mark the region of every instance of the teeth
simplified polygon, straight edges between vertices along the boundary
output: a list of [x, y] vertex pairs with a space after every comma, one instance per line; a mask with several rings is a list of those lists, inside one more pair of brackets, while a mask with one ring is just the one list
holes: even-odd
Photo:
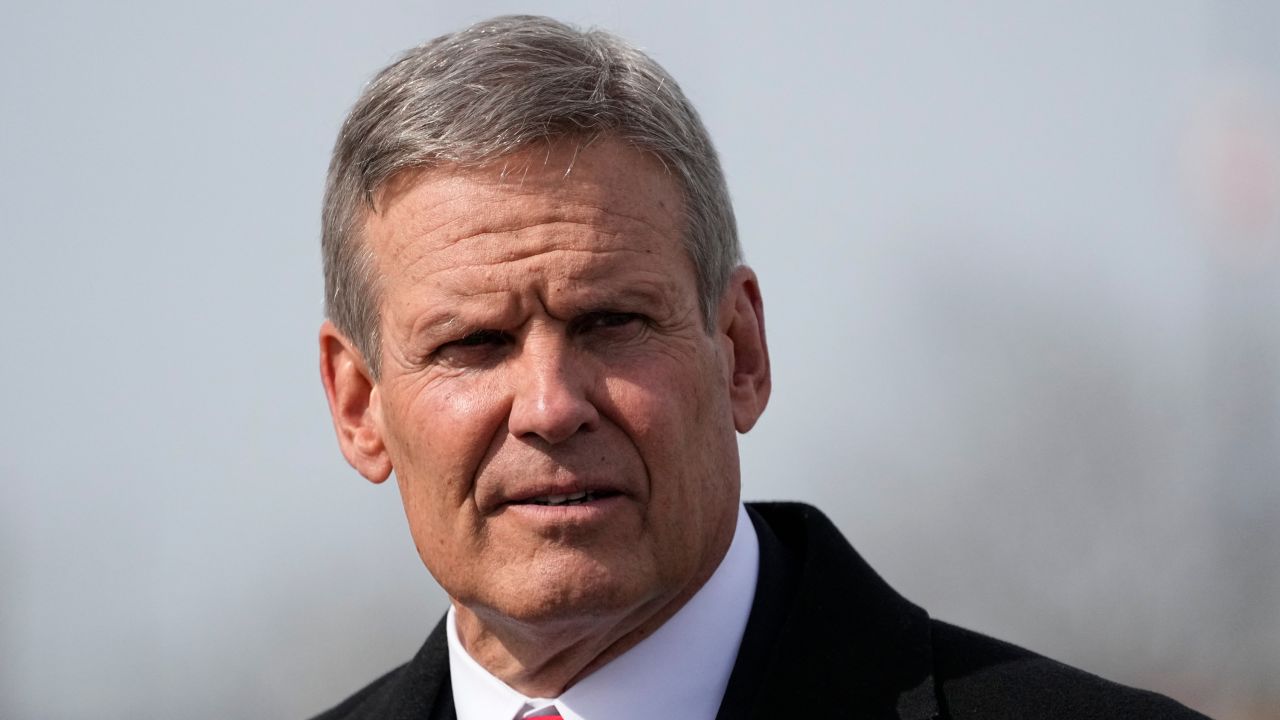
[[557, 505], [576, 504], [594, 499], [593, 493], [585, 491], [581, 491], [573, 494], [563, 494], [543, 496], [531, 499], [529, 503], [540, 505]]

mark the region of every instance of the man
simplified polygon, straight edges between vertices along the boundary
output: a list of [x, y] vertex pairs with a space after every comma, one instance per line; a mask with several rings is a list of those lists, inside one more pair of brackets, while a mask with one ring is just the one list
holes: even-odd
[[770, 398], [770, 373], [758, 279], [741, 262], [733, 216], [720, 166], [705, 130], [673, 79], [644, 54], [608, 34], [576, 30], [544, 18], [504, 16], [414, 48], [376, 77], [350, 112], [335, 149], [325, 198], [324, 243], [328, 320], [320, 331], [322, 376], [342, 451], [358, 472], [377, 484], [395, 473], [418, 554], [451, 599], [451, 609], [415, 658], [320, 717], [331, 718], [577, 719], [799, 717], [1196, 717], [1168, 699], [1114, 685], [1014, 647], [934, 621], [884, 585], [817, 510], [796, 504], [741, 506], [736, 433], [750, 430]]

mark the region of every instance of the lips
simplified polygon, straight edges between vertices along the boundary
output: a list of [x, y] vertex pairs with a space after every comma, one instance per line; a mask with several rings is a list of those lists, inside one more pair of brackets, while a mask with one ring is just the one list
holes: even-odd
[[571, 506], [580, 505], [621, 495], [621, 491], [604, 485], [594, 485], [587, 488], [578, 485], [570, 487], [561, 486], [532, 488], [527, 490], [513, 492], [503, 501], [501, 505]]
[[549, 506], [574, 505], [581, 504], [606, 497], [611, 497], [619, 493], [609, 491], [581, 491], [571, 494], [561, 494], [537, 496], [520, 502], [519, 503]]

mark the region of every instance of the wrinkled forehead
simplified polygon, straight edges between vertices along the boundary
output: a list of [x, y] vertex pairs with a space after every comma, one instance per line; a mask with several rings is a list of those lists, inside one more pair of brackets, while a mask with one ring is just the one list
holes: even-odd
[[656, 155], [608, 137], [589, 141], [567, 139], [534, 143], [518, 152], [479, 164], [453, 164], [405, 170], [389, 179], [375, 195], [375, 207], [366, 218], [364, 236], [384, 272], [410, 244], [418, 253], [448, 249], [461, 241], [481, 236], [515, 233], [528, 226], [556, 222], [585, 224], [629, 235], [627, 240], [639, 243], [658, 238], [673, 242], [683, 253], [687, 222], [684, 197], [677, 179]]

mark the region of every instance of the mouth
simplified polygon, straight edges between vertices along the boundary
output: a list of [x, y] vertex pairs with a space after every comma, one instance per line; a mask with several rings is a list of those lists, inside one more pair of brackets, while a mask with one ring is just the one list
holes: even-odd
[[512, 504], [520, 504], [544, 506], [560, 506], [579, 505], [616, 496], [621, 493], [611, 491], [600, 490], [596, 491], [583, 491], [567, 494], [551, 494], [532, 497], [511, 503]]

